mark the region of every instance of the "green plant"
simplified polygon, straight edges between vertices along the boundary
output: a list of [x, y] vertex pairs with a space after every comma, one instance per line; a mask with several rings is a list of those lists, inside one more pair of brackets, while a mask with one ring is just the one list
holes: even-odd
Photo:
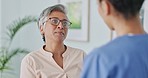
[[8, 26], [6, 29], [6, 45], [1, 47], [0, 48], [0, 68], [1, 76], [0, 77], [2, 78], [2, 75], [4, 71], [9, 70], [10, 70], [11, 66], [10, 68], [9, 63], [12, 57], [13, 57], [20, 53], [28, 53], [29, 51], [25, 49], [18, 48], [12, 49], [10, 48], [14, 45], [12, 45], [12, 41], [13, 41], [16, 34], [22, 27], [26, 26], [26, 24], [33, 22], [37, 22], [37, 19], [35, 17], [29, 16], [27, 16], [21, 19], [16, 20], [14, 21], [9, 25]]

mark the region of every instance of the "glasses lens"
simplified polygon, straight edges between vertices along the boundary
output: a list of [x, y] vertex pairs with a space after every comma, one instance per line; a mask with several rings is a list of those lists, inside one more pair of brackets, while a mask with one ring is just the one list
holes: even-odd
[[53, 25], [58, 26], [60, 22], [61, 22], [63, 26], [68, 27], [72, 24], [72, 23], [66, 20], [60, 20], [57, 18], [48, 18], [50, 19], [50, 23]]
[[64, 26], [68, 26], [66, 27], [70, 26], [71, 23], [69, 21], [65, 20], [63, 22], [62, 20], [62, 25]]
[[59, 19], [55, 18], [51, 18], [50, 20], [52, 25], [58, 25], [60, 21]]

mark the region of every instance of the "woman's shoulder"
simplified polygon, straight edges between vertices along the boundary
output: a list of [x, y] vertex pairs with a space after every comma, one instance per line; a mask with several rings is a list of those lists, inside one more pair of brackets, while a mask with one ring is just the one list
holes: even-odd
[[82, 52], [83, 53], [85, 51], [79, 48], [76, 48], [68, 46], [67, 45], [67, 49], [73, 51], [78, 52]]
[[36, 57], [37, 59], [38, 54], [39, 56], [41, 52], [40, 53], [40, 49], [37, 50], [33, 51], [32, 51], [26, 55], [25, 54], [24, 58], [21, 60], [27, 62], [33, 61]]
[[79, 48], [75, 48], [73, 47], [67, 46], [67, 51], [71, 53], [72, 54], [81, 55], [85, 56], [86, 55], [85, 51]]

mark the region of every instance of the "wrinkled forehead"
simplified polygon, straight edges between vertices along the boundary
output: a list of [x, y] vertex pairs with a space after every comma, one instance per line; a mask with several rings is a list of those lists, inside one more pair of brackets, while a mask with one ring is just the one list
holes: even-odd
[[68, 20], [68, 18], [66, 14], [60, 11], [52, 11], [48, 16], [49, 18], [54, 17], [55, 17], [61, 20], [65, 19]]

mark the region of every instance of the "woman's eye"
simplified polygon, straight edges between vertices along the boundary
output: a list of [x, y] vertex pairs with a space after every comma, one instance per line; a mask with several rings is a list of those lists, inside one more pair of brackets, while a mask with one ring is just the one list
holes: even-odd
[[52, 20], [53, 23], [57, 24], [58, 22], [58, 20]]
[[67, 22], [65, 20], [63, 23], [64, 26], [67, 26]]

